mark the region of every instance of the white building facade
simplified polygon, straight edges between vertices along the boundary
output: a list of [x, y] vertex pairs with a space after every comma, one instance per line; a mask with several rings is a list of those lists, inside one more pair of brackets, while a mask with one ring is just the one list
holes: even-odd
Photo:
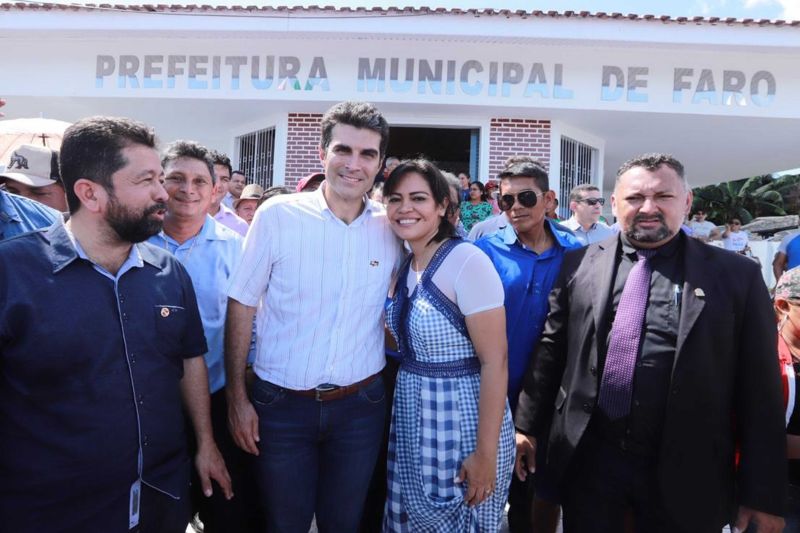
[[482, 181], [495, 176], [508, 155], [531, 154], [546, 164], [564, 210], [570, 187], [591, 181], [610, 195], [617, 166], [632, 155], [654, 151], [670, 152], [684, 162], [692, 185], [730, 180], [800, 166], [794, 140], [800, 137], [800, 27], [795, 23], [573, 13], [516, 12], [487, 10], [268, 8], [128, 7], [68, 7], [46, 4], [0, 4], [0, 95], [9, 101], [4, 111], [8, 118], [39, 116], [71, 121], [94, 114], [129, 116], [153, 125], [162, 141], [190, 138], [231, 154], [235, 166], [263, 184], [291, 184], [320, 168], [317, 149], [321, 114], [332, 104], [345, 99], [375, 102], [393, 126], [388, 154], [403, 157], [424, 154], [452, 172], [466, 171]]

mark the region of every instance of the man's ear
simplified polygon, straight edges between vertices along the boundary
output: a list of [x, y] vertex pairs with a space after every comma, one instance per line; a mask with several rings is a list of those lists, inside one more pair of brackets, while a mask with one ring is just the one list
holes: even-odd
[[73, 186], [73, 189], [82, 206], [89, 211], [96, 213], [101, 211], [107, 202], [109, 197], [108, 193], [104, 187], [98, 183], [84, 178], [77, 180]]

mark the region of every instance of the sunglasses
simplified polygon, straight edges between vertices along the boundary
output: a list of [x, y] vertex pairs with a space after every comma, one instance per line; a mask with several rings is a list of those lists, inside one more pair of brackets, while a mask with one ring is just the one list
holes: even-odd
[[545, 193], [537, 193], [531, 190], [527, 191], [522, 191], [516, 195], [508, 194], [501, 195], [499, 198], [498, 205], [502, 211], [509, 211], [514, 205], [517, 200], [524, 207], [529, 208], [534, 207], [537, 203], [537, 198]]
[[586, 204], [590, 206], [594, 206], [600, 204], [598, 205], [603, 206], [605, 202], [604, 198], [587, 198], [585, 199], [577, 200], [577, 202], [581, 202]]

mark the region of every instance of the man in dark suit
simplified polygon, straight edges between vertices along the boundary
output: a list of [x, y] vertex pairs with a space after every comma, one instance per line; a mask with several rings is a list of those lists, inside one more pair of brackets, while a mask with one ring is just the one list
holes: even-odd
[[621, 227], [620, 235], [567, 254], [550, 300], [550, 313], [519, 402], [515, 420], [518, 431], [529, 437], [518, 441], [518, 474], [534, 468], [536, 440], [549, 437], [548, 465], [562, 487], [565, 532], [621, 532], [627, 517], [632, 517], [636, 532], [718, 532], [726, 522], [735, 524], [734, 531], [757, 525], [757, 532], [780, 532], [783, 527], [786, 457], [779, 372], [776, 362], [775, 325], [768, 294], [757, 265], [745, 258], [686, 237], [679, 228], [693, 201], [679, 161], [662, 154], [648, 154], [625, 163], [619, 170], [611, 205]]

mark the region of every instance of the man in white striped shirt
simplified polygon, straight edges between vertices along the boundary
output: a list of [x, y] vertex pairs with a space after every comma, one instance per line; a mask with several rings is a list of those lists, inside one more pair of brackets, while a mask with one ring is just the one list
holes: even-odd
[[[389, 227], [383, 208], [366, 197], [381, 166], [388, 141], [388, 125], [374, 105], [347, 101], [332, 107], [323, 117], [320, 153], [326, 180], [317, 192], [273, 197], [258, 209], [246, 240], [242, 263], [232, 278], [226, 328], [226, 360], [229, 421], [234, 439], [241, 448], [257, 456], [258, 474], [270, 532], [306, 533], [315, 514], [320, 531], [357, 532], [366, 492], [382, 440], [386, 398], [380, 372], [384, 365], [383, 307], [392, 273], [401, 255], [401, 246]], [[258, 307], [255, 371], [257, 378], [248, 399], [244, 378], [252, 321]]]

